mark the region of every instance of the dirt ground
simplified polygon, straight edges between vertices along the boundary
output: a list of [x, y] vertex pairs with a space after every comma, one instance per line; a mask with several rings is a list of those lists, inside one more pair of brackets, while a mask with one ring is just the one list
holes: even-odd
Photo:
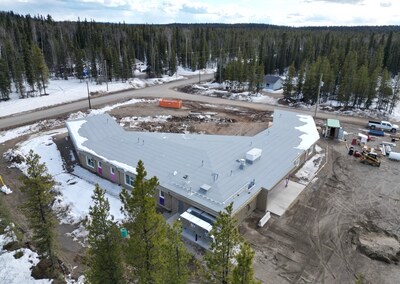
[[[347, 155], [346, 143], [322, 139], [318, 144], [327, 150], [327, 163], [313, 183], [306, 187], [300, 196], [284, 215], [279, 218], [275, 216], [262, 228], [256, 228], [261, 213], [256, 212], [238, 228], [255, 251], [254, 265], [256, 277], [264, 283], [354, 283], [357, 276], [363, 276], [366, 283], [399, 283], [400, 271], [397, 264], [400, 258], [400, 203], [400, 164], [383, 157], [381, 167], [374, 167], [360, 163], [355, 157]], [[122, 107], [109, 112], [128, 130], [171, 132], [185, 132], [228, 135], [253, 135], [268, 127], [272, 120], [271, 113], [242, 108], [210, 105], [194, 102], [184, 102], [184, 108], [177, 110], [158, 107], [157, 103], [145, 103]], [[21, 175], [18, 169], [8, 169], [8, 164], [2, 156], [0, 163], [0, 173], [15, 193], [0, 197], [3, 204], [8, 206], [16, 223], [27, 239], [28, 226], [24, 217], [18, 208], [24, 196], [18, 190], [20, 183], [17, 177]], [[73, 230], [72, 226], [62, 225], [58, 227], [61, 258], [69, 268], [77, 266], [73, 274], [77, 277], [83, 270], [83, 248], [64, 234]], [[155, 115], [172, 115], [164, 122], [120, 122], [121, 118], [154, 116]], [[2, 153], [29, 137], [22, 137], [0, 145], [0, 153]], [[61, 137], [56, 142], [63, 150], [63, 156], [69, 156], [69, 150]], [[345, 130], [350, 133], [359, 133], [358, 126], [343, 125]], [[400, 152], [398, 145], [396, 151]]]
[[[345, 143], [321, 139], [320, 146], [328, 149], [328, 162], [318, 175], [316, 181], [308, 185], [296, 201], [280, 219], [275, 217], [263, 228], [256, 227], [259, 216], [255, 213], [240, 226], [240, 231], [251, 244], [255, 252], [255, 275], [265, 283], [355, 283], [357, 277], [362, 277], [365, 283], [399, 283], [400, 271], [398, 264], [400, 257], [400, 170], [399, 163], [383, 157], [380, 168], [360, 163], [358, 159], [349, 155]], [[359, 132], [355, 126], [344, 125], [345, 130]], [[376, 145], [382, 142], [378, 139], [370, 145]], [[394, 150], [399, 151], [399, 146]]]

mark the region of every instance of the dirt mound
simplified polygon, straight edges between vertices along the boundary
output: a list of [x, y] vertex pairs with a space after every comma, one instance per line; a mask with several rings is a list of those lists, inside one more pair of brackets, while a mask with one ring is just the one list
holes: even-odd
[[9, 149], [3, 155], [4, 159], [12, 163], [16, 163], [19, 164], [25, 161], [25, 157], [24, 156], [19, 150], [15, 150]]
[[389, 264], [393, 263], [398, 265], [400, 258], [400, 244], [398, 236], [380, 228], [371, 222], [367, 222], [356, 226], [350, 229], [350, 233], [352, 236], [352, 242], [356, 245], [358, 250], [365, 255], [372, 259], [385, 262]]

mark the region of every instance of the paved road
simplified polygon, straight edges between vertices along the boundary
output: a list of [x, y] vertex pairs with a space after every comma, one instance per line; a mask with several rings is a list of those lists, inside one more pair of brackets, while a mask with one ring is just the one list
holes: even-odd
[[[92, 108], [100, 107], [106, 104], [111, 104], [127, 100], [133, 98], [157, 98], [161, 97], [172, 98], [178, 98], [184, 100], [198, 101], [211, 104], [221, 104], [253, 108], [254, 110], [270, 111], [277, 109], [283, 109], [305, 114], [314, 115], [314, 107], [309, 110], [293, 109], [283, 106], [268, 105], [264, 104], [232, 100], [206, 96], [193, 95], [176, 91], [176, 88], [180, 86], [198, 82], [200, 77], [194, 76], [186, 80], [181, 80], [136, 90], [127, 90], [103, 96], [91, 98], [91, 104]], [[74, 102], [63, 104], [29, 112], [21, 113], [6, 117], [0, 118], [0, 130], [12, 128], [19, 126], [28, 124], [45, 119], [63, 117], [69, 113], [88, 109], [88, 103], [87, 98]], [[336, 114], [318, 112], [316, 117], [321, 119], [332, 118], [340, 119], [341, 122], [346, 122], [354, 124], [365, 125], [367, 120], [363, 118], [344, 116], [340, 116]], [[212, 78], [213, 74], [201, 75], [201, 80], [208, 80]]]

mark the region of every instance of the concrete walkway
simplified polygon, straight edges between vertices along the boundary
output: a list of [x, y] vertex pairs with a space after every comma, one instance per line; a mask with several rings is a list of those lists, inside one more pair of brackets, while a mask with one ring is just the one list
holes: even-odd
[[305, 185], [300, 184], [293, 181], [289, 181], [287, 187], [285, 187], [285, 181], [283, 181], [268, 193], [267, 210], [276, 215], [280, 216], [284, 214], [284, 213], [294, 201], [302, 191], [305, 187]]

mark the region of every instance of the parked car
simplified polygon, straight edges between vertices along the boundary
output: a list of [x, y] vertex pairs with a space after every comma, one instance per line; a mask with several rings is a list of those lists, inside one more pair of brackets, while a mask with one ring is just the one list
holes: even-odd
[[391, 123], [387, 121], [379, 121], [381, 122], [373, 121], [369, 121], [368, 126], [369, 128], [373, 130], [375, 129], [385, 131], [389, 131], [393, 133], [397, 132], [399, 126]]

